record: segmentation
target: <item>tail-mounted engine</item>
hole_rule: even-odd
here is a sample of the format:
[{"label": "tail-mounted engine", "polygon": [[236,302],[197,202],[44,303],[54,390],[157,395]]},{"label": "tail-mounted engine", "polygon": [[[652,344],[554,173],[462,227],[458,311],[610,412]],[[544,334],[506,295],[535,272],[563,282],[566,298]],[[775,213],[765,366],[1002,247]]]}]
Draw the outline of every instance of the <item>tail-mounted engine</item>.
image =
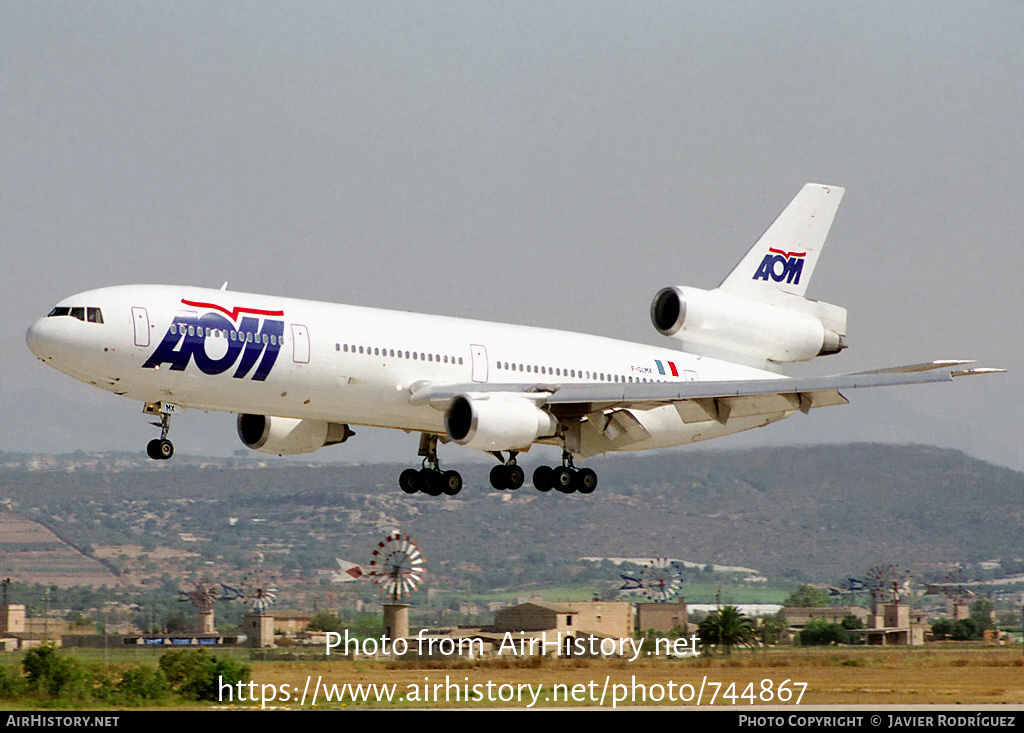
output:
[{"label": "tail-mounted engine", "polygon": [[683,286],[663,288],[651,302],[651,317],[655,328],[664,335],[679,339],[685,351],[710,357],[730,359],[763,366],[764,362],[784,363],[809,360],[817,356],[837,353],[845,347],[846,310],[842,308],[796,296],[776,296],[780,304],[771,304],[718,291],[709,291]]}]

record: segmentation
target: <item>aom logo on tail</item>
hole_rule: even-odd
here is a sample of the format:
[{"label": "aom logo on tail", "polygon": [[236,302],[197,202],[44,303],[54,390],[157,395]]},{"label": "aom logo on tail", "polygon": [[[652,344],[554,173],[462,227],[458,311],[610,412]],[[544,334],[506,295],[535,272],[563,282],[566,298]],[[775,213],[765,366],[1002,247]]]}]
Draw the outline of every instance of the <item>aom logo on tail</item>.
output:
[{"label": "aom logo on tail", "polygon": [[[189,313],[176,315],[162,341],[142,367],[152,369],[168,363],[173,371],[184,371],[192,359],[203,374],[214,375],[223,374],[238,363],[232,377],[242,379],[256,366],[252,379],[264,382],[273,367],[283,342],[284,322],[269,316],[284,316],[283,311],[273,311],[239,307],[229,310],[216,304],[195,302],[182,299],[184,305],[200,308],[208,308],[218,312],[207,312],[200,316]],[[242,316],[237,328],[234,323],[242,313],[253,316]]]},{"label": "aom logo on tail", "polygon": [[753,278],[766,281],[770,278],[776,282],[785,281],[790,284],[799,284],[801,274],[807,252],[788,252],[774,248],[769,248],[769,253],[764,257]]}]

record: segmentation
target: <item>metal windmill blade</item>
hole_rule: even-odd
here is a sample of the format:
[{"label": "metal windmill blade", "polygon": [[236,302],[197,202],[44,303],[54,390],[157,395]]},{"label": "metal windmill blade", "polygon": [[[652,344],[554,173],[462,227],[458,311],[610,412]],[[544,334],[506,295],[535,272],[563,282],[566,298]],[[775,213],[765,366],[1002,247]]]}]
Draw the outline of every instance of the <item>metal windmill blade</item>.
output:
[{"label": "metal windmill blade", "polygon": [[425,570],[425,561],[417,544],[408,536],[403,536],[396,532],[390,534],[377,546],[372,555],[369,574],[382,593],[398,601],[412,593],[418,587]]},{"label": "metal windmill blade", "polygon": [[665,558],[657,558],[648,563],[641,572],[641,583],[644,593],[650,600],[658,602],[665,602],[675,597],[678,593],[682,581],[679,573],[676,569],[673,562]]},{"label": "metal windmill blade", "polygon": [[243,581],[238,597],[250,605],[252,609],[263,615],[269,606],[276,602],[278,589],[269,585],[269,581],[262,581],[258,570],[254,580],[247,579]]}]

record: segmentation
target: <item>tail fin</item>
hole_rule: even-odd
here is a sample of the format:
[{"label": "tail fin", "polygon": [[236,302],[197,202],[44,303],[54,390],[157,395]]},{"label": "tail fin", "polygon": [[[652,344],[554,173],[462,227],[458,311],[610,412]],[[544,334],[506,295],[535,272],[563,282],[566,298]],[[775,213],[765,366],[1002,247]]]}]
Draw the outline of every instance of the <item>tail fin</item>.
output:
[{"label": "tail fin", "polygon": [[720,285],[719,290],[747,298],[772,303],[791,300],[781,293],[803,297],[844,192],[844,188],[808,183],[802,189]]}]

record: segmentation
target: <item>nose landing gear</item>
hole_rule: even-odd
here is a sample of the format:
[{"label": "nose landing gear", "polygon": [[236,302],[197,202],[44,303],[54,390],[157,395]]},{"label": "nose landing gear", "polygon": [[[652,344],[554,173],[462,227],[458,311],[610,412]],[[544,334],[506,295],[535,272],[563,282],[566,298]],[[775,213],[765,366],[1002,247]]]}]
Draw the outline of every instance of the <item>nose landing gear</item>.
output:
[{"label": "nose landing gear", "polygon": [[172,442],[167,439],[170,416],[174,411],[174,405],[158,403],[145,403],[143,413],[161,417],[160,421],[149,423],[162,429],[160,439],[151,440],[147,445],[147,455],[153,460],[167,460],[173,455],[174,449]]}]

